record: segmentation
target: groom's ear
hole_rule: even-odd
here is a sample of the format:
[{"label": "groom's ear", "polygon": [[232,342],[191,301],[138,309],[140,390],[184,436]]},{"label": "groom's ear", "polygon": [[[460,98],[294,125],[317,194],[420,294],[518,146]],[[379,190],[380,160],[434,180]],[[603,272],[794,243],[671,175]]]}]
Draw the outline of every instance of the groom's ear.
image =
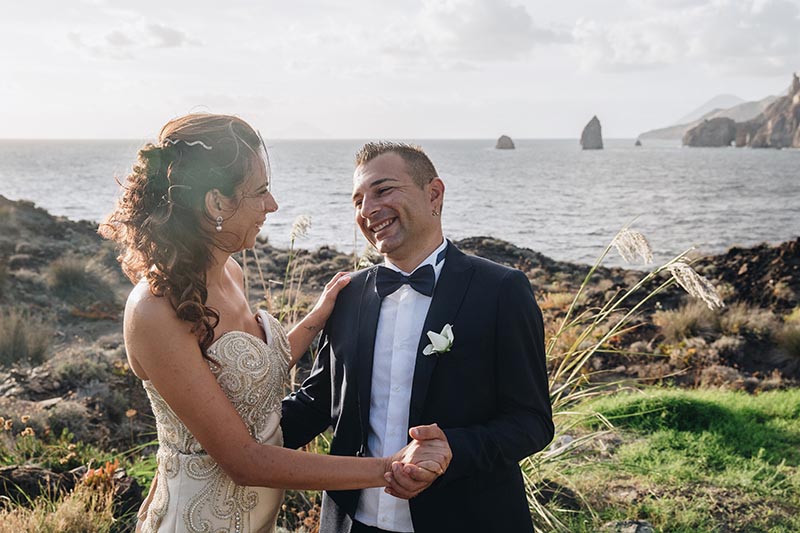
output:
[{"label": "groom's ear", "polygon": [[441,210],[442,203],[445,189],[444,183],[439,177],[435,177],[429,184],[429,188],[430,200],[433,205],[437,210]]}]

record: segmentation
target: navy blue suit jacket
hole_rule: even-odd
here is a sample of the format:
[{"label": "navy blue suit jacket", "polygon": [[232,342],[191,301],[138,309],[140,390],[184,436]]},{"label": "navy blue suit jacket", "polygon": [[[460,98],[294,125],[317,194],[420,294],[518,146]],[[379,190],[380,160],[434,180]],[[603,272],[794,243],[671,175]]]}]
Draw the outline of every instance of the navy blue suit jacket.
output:
[{"label": "navy blue suit jacket", "polygon": [[[409,503],[416,533],[452,531],[509,532],[533,532],[532,524],[518,461],[544,448],[553,439],[553,425],[545,361],[543,321],[527,278],[522,272],[461,252],[450,242],[419,343],[409,409],[409,427],[436,422],[444,431],[454,456],[447,472]],[[297,392],[283,400],[282,423],[285,447],[299,448],[331,426],[334,432],[330,453],[338,455],[364,455],[367,441],[374,343],[381,301],[374,289],[377,266],[356,273],[340,295],[323,334],[321,348],[310,375]],[[348,533],[361,491],[328,491],[323,496],[321,533]],[[429,342],[426,331],[439,332],[448,322],[453,328],[454,342],[450,351],[439,355],[423,355],[422,350]]]}]

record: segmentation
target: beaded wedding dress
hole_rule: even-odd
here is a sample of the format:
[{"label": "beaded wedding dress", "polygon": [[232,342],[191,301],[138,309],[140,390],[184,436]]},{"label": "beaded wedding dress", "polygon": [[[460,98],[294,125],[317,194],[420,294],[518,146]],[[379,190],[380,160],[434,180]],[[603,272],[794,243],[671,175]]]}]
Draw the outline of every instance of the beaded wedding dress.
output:
[{"label": "beaded wedding dress", "polygon": [[[205,533],[238,532],[274,532],[277,515],[283,500],[283,489],[237,486],[204,450],[159,394],[149,381],[143,381],[144,387],[149,397],[155,417],[159,444],[157,455],[157,472],[149,494],[139,514],[138,530],[145,532],[201,532]],[[257,315],[266,335],[267,342],[246,332],[233,331],[223,334],[208,348],[208,354],[215,362],[209,365],[218,382],[255,439],[261,443],[281,446],[280,412],[290,357],[290,346],[285,332],[277,320],[262,310]]]}]

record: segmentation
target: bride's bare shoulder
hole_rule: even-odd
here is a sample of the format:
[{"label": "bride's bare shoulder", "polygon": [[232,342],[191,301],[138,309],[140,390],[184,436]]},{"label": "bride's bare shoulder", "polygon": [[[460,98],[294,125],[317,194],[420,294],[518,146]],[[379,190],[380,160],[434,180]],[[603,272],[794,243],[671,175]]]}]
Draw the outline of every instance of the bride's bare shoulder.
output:
[{"label": "bride's bare shoulder", "polygon": [[125,329],[136,329],[140,327],[161,329],[165,326],[169,328],[171,324],[180,322],[169,300],[165,297],[154,295],[145,281],[140,281],[131,291],[126,302],[124,317]]}]

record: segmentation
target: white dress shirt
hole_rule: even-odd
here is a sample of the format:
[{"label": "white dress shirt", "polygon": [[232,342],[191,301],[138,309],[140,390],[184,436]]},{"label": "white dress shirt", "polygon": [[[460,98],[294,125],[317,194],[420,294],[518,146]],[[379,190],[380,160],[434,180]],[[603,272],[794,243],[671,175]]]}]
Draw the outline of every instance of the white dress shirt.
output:
[{"label": "white dress shirt", "polygon": [[[408,438],[409,409],[417,351],[425,320],[432,298],[416,291],[405,283],[396,291],[383,299],[378,320],[373,358],[367,455],[374,457],[384,457],[394,454],[407,444]],[[382,488],[362,489],[355,515],[356,520],[366,525],[389,531],[404,532],[414,532],[408,501],[387,495]],[[447,245],[446,240],[416,268],[429,264],[434,267],[435,277],[437,282],[445,261],[437,262],[437,258]],[[412,274],[401,270],[386,259],[385,266],[408,275]]]}]

